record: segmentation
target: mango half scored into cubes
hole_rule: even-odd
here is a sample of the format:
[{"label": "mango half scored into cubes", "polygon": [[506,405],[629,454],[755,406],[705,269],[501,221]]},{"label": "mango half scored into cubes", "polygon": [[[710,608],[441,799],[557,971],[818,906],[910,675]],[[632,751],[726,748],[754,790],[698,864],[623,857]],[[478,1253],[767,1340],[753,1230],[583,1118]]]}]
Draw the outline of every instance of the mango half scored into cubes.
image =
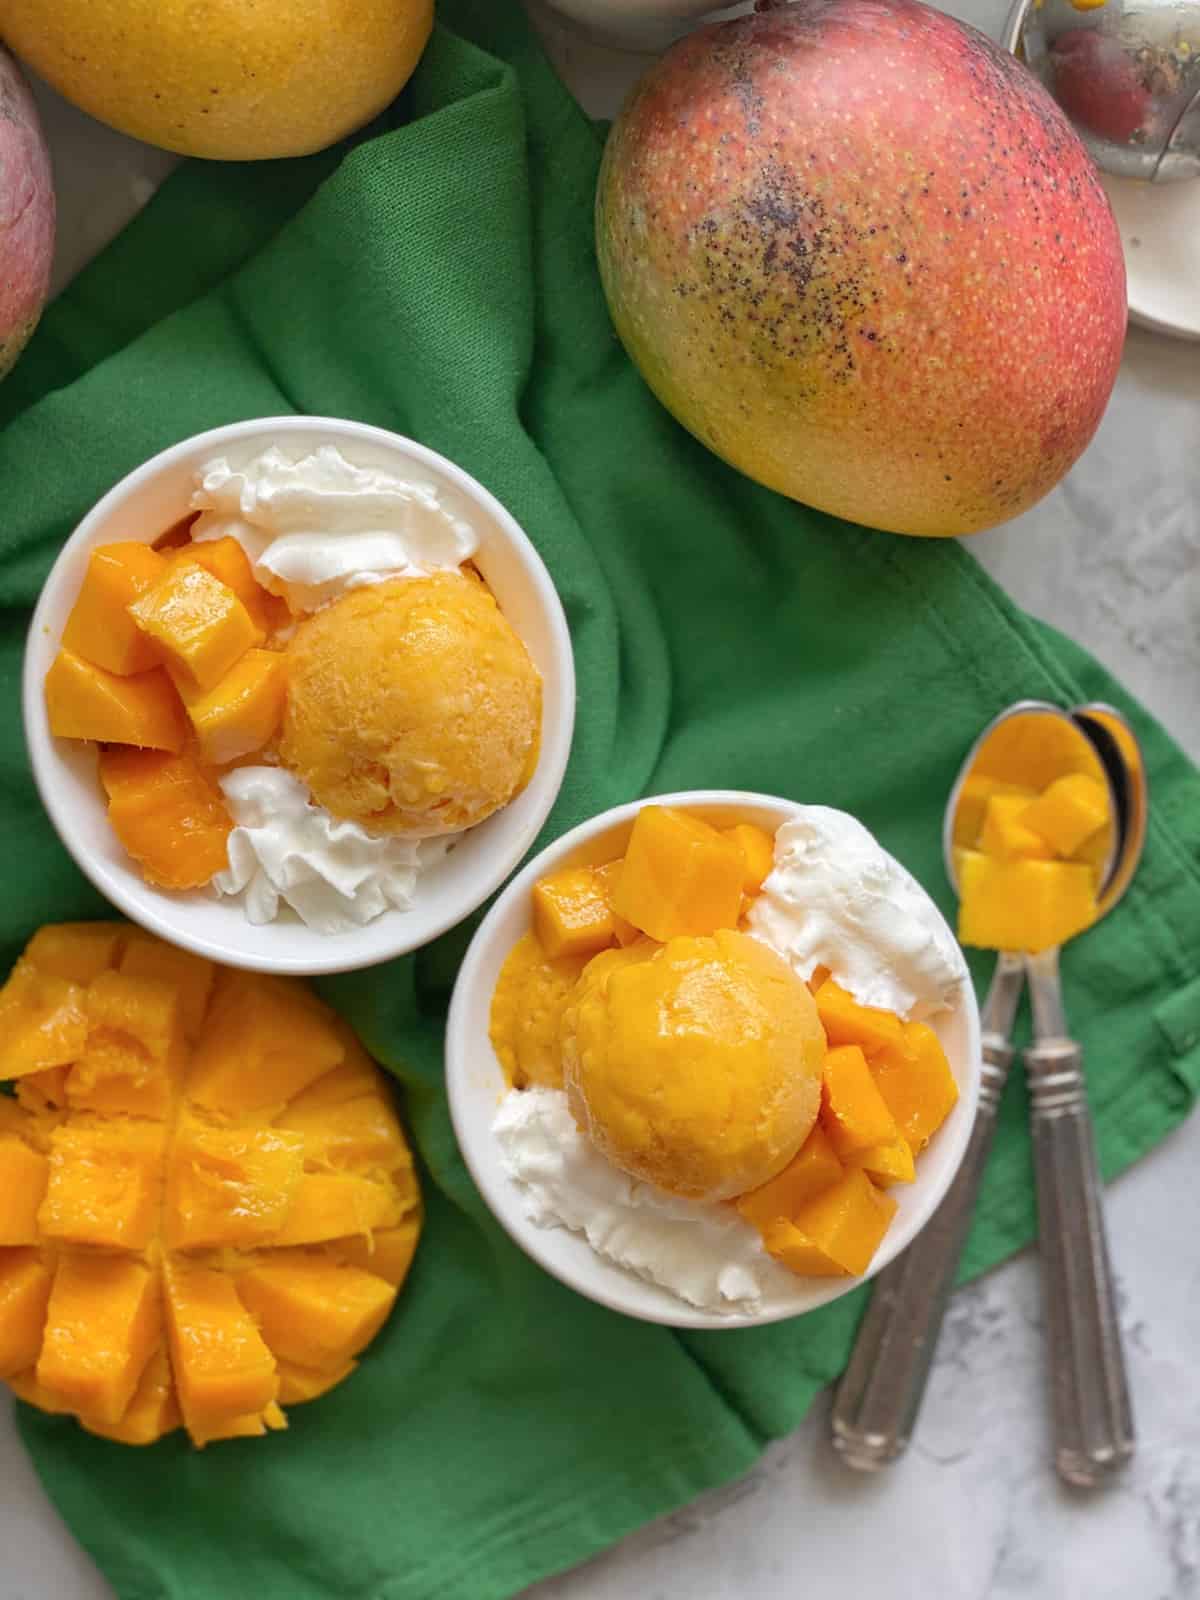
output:
[{"label": "mango half scored into cubes", "polygon": [[421,1228],[420,1196],[411,1156],[384,1078],[347,1026],[300,983],[227,970],[119,924],[76,924],[41,929],[0,993],[0,1077],[15,1078],[15,1097],[0,1096],[0,1376],[30,1405],[75,1416],[88,1431],[125,1443],[147,1444],[182,1425],[196,1445],[287,1426],[282,1406],[314,1399],[354,1372],[357,1357],[385,1322],[409,1269]]}]

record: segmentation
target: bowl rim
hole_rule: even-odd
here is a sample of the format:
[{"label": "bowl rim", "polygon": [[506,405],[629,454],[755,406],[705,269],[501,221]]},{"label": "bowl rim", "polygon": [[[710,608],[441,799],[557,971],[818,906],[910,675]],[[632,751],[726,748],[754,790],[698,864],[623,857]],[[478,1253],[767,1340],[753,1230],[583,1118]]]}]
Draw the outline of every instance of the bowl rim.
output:
[{"label": "bowl rim", "polygon": [[[561,789],[573,741],[576,695],[573,649],[563,604],[543,559],[522,527],[496,496],[466,470],[433,449],[395,431],[346,418],[288,414],[251,418],[210,428],[176,441],[124,474],[86,512],[62,544],[39,590],[23,647],[21,700],[25,740],[38,797],[61,843],[91,884],[122,914],[168,942],[228,966],[278,975],[312,977],[370,968],[424,947],[471,916],[512,874],[544,826]],[[313,448],[333,434],[352,449],[355,441],[397,452],[445,477],[462,496],[490,519],[519,563],[547,628],[559,691],[560,715],[549,724],[543,714],[536,768],[522,794],[537,785],[540,795],[511,847],[473,879],[469,900],[453,903],[426,922],[417,940],[405,934],[407,912],[388,912],[345,937],[388,930],[371,956],[337,954],[341,935],[327,935],[312,956],[249,954],[189,928],[186,905],[172,916],[167,908],[174,892],[145,883],[143,892],[131,892],[80,844],[72,822],[73,810],[56,781],[51,757],[59,741],[49,731],[40,664],[35,663],[34,643],[50,630],[46,619],[58,600],[65,565],[116,507],[148,482],[192,456],[259,437],[265,442],[281,434],[313,436]],[[269,943],[272,923],[259,930],[264,944]]]},{"label": "bowl rim", "polygon": [[[469,1083],[473,1052],[486,1049],[499,1069],[489,1041],[470,1036],[469,1015],[480,969],[489,958],[515,903],[528,898],[535,880],[595,838],[630,821],[645,804],[669,805],[691,810],[776,812],[780,825],[808,805],[819,804],[751,791],[713,789],[651,794],[598,813],[548,844],[514,876],[488,911],[474,935],[457,974],[448,1015],[445,1039],[445,1082],[453,1127],[461,1156],[487,1207],[512,1240],[537,1264],[568,1287],[607,1308],[642,1321],[680,1329],[733,1330],[766,1325],[805,1314],[850,1293],[872,1279],[906,1248],[931,1219],[960,1169],[978,1115],[982,1065],[980,1006],[968,971],[956,1007],[967,1033],[963,1059],[952,1062],[962,1111],[943,1150],[943,1168],[903,1229],[890,1227],[865,1275],[833,1279],[796,1279],[799,1285],[809,1286],[802,1305],[773,1305],[754,1312],[716,1313],[693,1306],[682,1300],[659,1311],[625,1302],[619,1292],[588,1283],[592,1263],[604,1264],[643,1290],[648,1286],[634,1274],[601,1259],[577,1234],[579,1271],[564,1268],[544,1241],[569,1229],[539,1227],[525,1216],[512,1180],[503,1173],[498,1158],[482,1160],[467,1127],[468,1107],[478,1093]],[[957,940],[935,902],[918,882],[932,910],[957,946]],[[672,1292],[656,1286],[665,1298]]]}]

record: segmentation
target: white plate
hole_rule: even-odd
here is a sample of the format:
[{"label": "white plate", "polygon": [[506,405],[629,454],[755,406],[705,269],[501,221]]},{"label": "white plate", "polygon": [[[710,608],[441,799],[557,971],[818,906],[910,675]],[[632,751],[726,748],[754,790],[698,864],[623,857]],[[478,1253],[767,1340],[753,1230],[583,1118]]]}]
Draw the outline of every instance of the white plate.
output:
[{"label": "white plate", "polygon": [[1136,180],[1102,175],[1102,182],[1109,197],[1122,236],[1127,268],[1130,319],[1155,331],[1200,340],[1200,178],[1158,185]]}]

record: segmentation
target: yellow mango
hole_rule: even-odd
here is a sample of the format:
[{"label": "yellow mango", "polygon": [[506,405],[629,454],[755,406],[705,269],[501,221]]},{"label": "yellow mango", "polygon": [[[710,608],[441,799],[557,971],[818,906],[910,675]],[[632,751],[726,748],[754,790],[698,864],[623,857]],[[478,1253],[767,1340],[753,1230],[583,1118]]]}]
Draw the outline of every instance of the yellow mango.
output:
[{"label": "yellow mango", "polygon": [[0,991],[0,1078],[11,1079],[73,1062],[82,1054],[87,1040],[86,993],[83,987],[66,979],[44,974],[23,955],[16,963],[6,984]]},{"label": "yellow mango", "polygon": [[371,1273],[398,1288],[405,1281],[413,1259],[421,1230],[421,1218],[418,1211],[402,1220],[397,1226],[378,1230],[369,1235],[357,1235],[329,1241],[326,1248],[332,1257]]},{"label": "yellow mango", "polygon": [[291,618],[286,602],[273,595],[258,583],[244,549],[236,539],[226,536],[219,539],[187,543],[180,548],[173,559],[178,562],[198,564],[233,591],[245,607],[255,626],[268,635],[289,623]]},{"label": "yellow mango", "polygon": [[114,1423],[83,1415],[78,1420],[88,1432],[122,1443],[140,1446],[150,1444],[180,1425],[180,1418],[166,1349],[160,1346],[149,1358],[133,1397],[119,1421]]},{"label": "yellow mango", "polygon": [[1022,796],[1027,803],[1035,797],[1036,790],[1017,784],[1005,782],[997,778],[971,772],[966,777],[960,789],[953,820],[953,843],[961,847],[973,848],[977,846],[989,800],[996,794]]},{"label": "yellow mango", "polygon": [[179,948],[140,930],[132,930],[129,935],[118,969],[125,976],[155,980],[172,986],[177,993],[181,1026],[186,1039],[194,1041],[200,1033],[212,990],[215,972],[214,962]]},{"label": "yellow mango", "polygon": [[15,1090],[16,1100],[23,1109],[35,1113],[42,1113],[63,1108],[67,1105],[66,1085],[71,1069],[69,1065],[64,1064],[56,1067],[25,1075],[16,1081]]},{"label": "yellow mango", "polygon": [[350,1041],[346,1041],[348,1050],[347,1059],[318,1078],[288,1102],[288,1115],[306,1116],[322,1107],[334,1108],[356,1099],[376,1093],[379,1085],[379,1069],[354,1041],[355,1056],[349,1054]]},{"label": "yellow mango", "polygon": [[[32,1366],[23,1371],[5,1374],[0,1367],[0,1374],[17,1398],[49,1414],[72,1414],[72,1408],[70,1404],[38,1382],[35,1370]],[[51,1277],[50,1273],[46,1272],[45,1292],[48,1300]],[[41,1337],[41,1322],[37,1328],[36,1342],[39,1348]],[[0,1332],[0,1343],[4,1338]],[[4,1291],[0,1290],[0,1300]]]},{"label": "yellow mango", "polygon": [[128,614],[148,638],[154,641],[171,670],[201,692],[213,689],[247,650],[264,642],[263,630],[255,625],[245,606],[231,588],[199,564],[169,561],[165,575],[128,608]]},{"label": "yellow mango", "polygon": [[902,1135],[914,1154],[922,1150],[958,1101],[959,1091],[942,1046],[935,1032],[924,1023],[905,1023],[900,1040],[874,1057],[870,1064],[875,1081]]},{"label": "yellow mango", "polygon": [[307,1368],[341,1368],[373,1338],[392,1308],[396,1292],[392,1286],[372,1274],[322,1258],[279,1253],[238,1277],[238,1289],[242,1302],[254,1316],[268,1345],[279,1358]]},{"label": "yellow mango", "polygon": [[298,1184],[286,1217],[274,1235],[273,1243],[281,1246],[314,1244],[355,1234],[370,1235],[374,1230],[395,1227],[412,1197],[394,1186],[351,1173],[325,1174],[304,1174]]},{"label": "yellow mango", "polygon": [[108,819],[120,843],[138,864],[148,882],[171,889],[201,888],[228,865],[227,841],[233,825],[213,773],[189,754],[165,755],[156,751],[103,751],[100,762],[100,778],[109,798]]},{"label": "yellow mango", "polygon": [[172,1249],[192,1249],[225,1246],[247,1249],[272,1240],[283,1223],[302,1178],[304,1163],[304,1136],[272,1128],[213,1128],[192,1122],[178,1133],[167,1194],[166,1239]]},{"label": "yellow mango", "polygon": [[897,1208],[895,1200],[880,1191],[861,1170],[849,1170],[843,1178],[805,1203],[791,1221],[776,1220],[764,1231],[764,1243],[769,1253],[793,1271],[802,1275],[825,1276],[861,1275],[867,1270]]},{"label": "yellow mango", "polygon": [[377,1092],[334,1106],[320,1106],[298,1109],[294,1103],[276,1120],[275,1127],[294,1131],[301,1136],[305,1161],[310,1169],[334,1170],[350,1166],[362,1169],[387,1171],[411,1161],[394,1109],[381,1094]]},{"label": "yellow mango", "polygon": [[276,1398],[278,1384],[274,1360],[254,1321],[240,1301],[233,1279],[224,1273],[177,1256],[167,1256],[164,1267],[167,1320],[172,1367],[184,1422],[190,1434],[211,1437],[210,1426],[224,1419],[259,1413]]},{"label": "yellow mango", "polygon": [[32,1245],[38,1242],[38,1210],[46,1190],[49,1167],[46,1155],[34,1150],[15,1134],[1,1133],[0,1138],[0,1247]]},{"label": "yellow mango", "polygon": [[298,1002],[296,991],[267,976],[244,973],[231,976],[216,995],[202,1040],[198,1044],[188,1082],[188,1094],[198,1105],[227,1116],[279,1107],[344,1059],[346,1045],[327,1013]]},{"label": "yellow mango", "polygon": [[1109,821],[1109,795],[1103,783],[1085,774],[1077,773],[1064,776],[1054,781],[1034,800],[1029,803],[1021,815],[1022,824],[1038,836],[1060,857],[1071,857]]},{"label": "yellow mango", "polygon": [[48,1182],[37,1218],[43,1236],[63,1243],[139,1251],[145,1249],[157,1231],[160,1210],[165,1129],[160,1125],[132,1122],[91,1126],[68,1121],[55,1129],[50,1141]]},{"label": "yellow mango", "polygon": [[63,1400],[102,1423],[118,1423],[134,1395],[144,1368],[161,1334],[161,1313],[158,1277],[138,1261],[116,1257],[64,1253],[59,1258],[48,1304],[44,1337],[36,1369],[37,1380]]},{"label": "yellow mango", "polygon": [[130,931],[126,923],[96,921],[49,925],[37,930],[25,948],[24,957],[42,974],[86,986],[103,971],[116,966],[121,948]]},{"label": "yellow mango", "polygon": [[0,1249],[0,1377],[9,1378],[31,1367],[40,1352],[52,1278],[37,1250],[32,1248]]},{"label": "yellow mango", "polygon": [[675,808],[647,805],[638,812],[612,896],[612,907],[618,915],[660,943],[681,935],[700,936],[735,927],[738,921],[745,869],[740,846],[700,819]]},{"label": "yellow mango", "polygon": [[885,1187],[897,1182],[909,1183],[915,1181],[915,1163],[912,1148],[902,1135],[897,1135],[895,1139],[859,1150],[847,1158],[847,1166],[860,1168],[875,1182]]},{"label": "yellow mango", "polygon": [[825,1055],[822,1076],[822,1102],[819,1117],[836,1155],[844,1162],[857,1153],[895,1140],[898,1131],[894,1119],[873,1078],[862,1049],[856,1045],[834,1047]]},{"label": "yellow mango", "polygon": [[357,1362],[350,1360],[341,1365],[322,1371],[304,1368],[284,1361],[277,1362],[279,1381],[279,1402],[286,1405],[306,1402],[319,1397],[356,1371]]},{"label": "yellow mango", "polygon": [[830,977],[814,991],[817,1008],[830,1048],[855,1044],[868,1056],[899,1039],[902,1025],[900,1019],[886,1010],[860,1005]]},{"label": "yellow mango", "polygon": [[181,1008],[177,990],[167,982],[110,971],[102,973],[86,990],[87,1042],[67,1080],[67,1098],[71,1108],[113,1115],[121,1114],[163,1120],[168,1114],[185,1053]]},{"label": "yellow mango", "polygon": [[526,933],[509,951],[493,992],[489,1022],[489,1038],[511,1086],[521,1089],[531,1084],[562,1087],[559,1029],[568,998],[590,956],[580,955],[552,960],[547,956],[538,937]]},{"label": "yellow mango", "polygon": [[614,914],[604,880],[593,866],[582,866],[560,870],[538,881],[532,890],[532,912],[535,936],[546,956],[552,961],[567,957],[589,957],[615,942]]},{"label": "yellow mango", "polygon": [[762,1231],[777,1219],[790,1219],[803,1203],[841,1178],[843,1169],[826,1131],[818,1122],[795,1157],[783,1171],[763,1186],[738,1197],[736,1204],[741,1215]]},{"label": "yellow mango", "polygon": [[195,732],[203,760],[213,765],[223,765],[263,749],[272,739],[282,720],[286,691],[286,663],[281,652],[252,647],[221,678],[215,686],[203,691],[192,688],[182,674],[175,682]]},{"label": "yellow mango", "polygon": [[1024,795],[996,794],[988,802],[979,839],[979,849],[989,855],[1005,858],[1049,859],[1053,853],[1043,837],[1028,827],[1024,820],[1030,804]]},{"label": "yellow mango", "polygon": [[158,650],[128,615],[127,608],[160,579],[166,571],[166,559],[145,543],[125,542],[99,547],[92,551],[80,591],[63,631],[62,644],[69,651],[115,675],[124,676],[145,672],[159,664]]},{"label": "yellow mango", "polygon": [[994,949],[1035,952],[1060,944],[1090,926],[1096,916],[1095,879],[1091,866],[1081,863],[1024,859],[1004,860],[965,850],[958,861],[960,897],[958,936],[962,944]]},{"label": "yellow mango", "polygon": [[121,678],[63,648],[52,663],[45,680],[45,695],[50,732],[58,737],[132,746],[178,753],[183,748],[187,733],[186,717],[177,693],[167,673],[160,668]]},{"label": "yellow mango", "polygon": [[742,891],[744,895],[754,897],[759,893],[766,878],[772,869],[774,860],[774,837],[756,825],[744,823],[722,830],[723,836],[732,840],[738,847],[742,855],[743,867]]}]

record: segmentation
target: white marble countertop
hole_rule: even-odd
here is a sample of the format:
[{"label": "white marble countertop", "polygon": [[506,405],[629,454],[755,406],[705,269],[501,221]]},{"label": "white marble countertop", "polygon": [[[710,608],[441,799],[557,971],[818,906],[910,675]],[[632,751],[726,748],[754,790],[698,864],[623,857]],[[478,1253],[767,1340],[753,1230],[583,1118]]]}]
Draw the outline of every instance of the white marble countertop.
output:
[{"label": "white marble countertop", "polygon": [[[915,1444],[883,1477],[861,1478],[841,1467],[827,1444],[827,1405],[819,1402],[797,1433],[773,1447],[746,1478],[654,1524],[584,1567],[529,1590],[527,1600],[780,1600],[805,1590],[816,1596],[862,1593],[907,1600],[1197,1600],[1200,1595],[1200,1269],[1197,1265],[1195,1183],[1200,1164],[1200,1120],[1195,1118],[1110,1190],[1108,1209],[1139,1431],[1139,1454],[1122,1483],[1092,1498],[1060,1487],[1049,1464],[1036,1261],[1029,1253],[958,1294],[951,1306]],[[1133,329],[1113,400],[1095,441],[1062,486],[1017,522],[972,540],[972,551],[1017,600],[1085,644],[1146,703],[1195,759],[1200,760],[1200,348]],[[65,282],[150,195],[171,159],[99,127],[39,87],[58,179],[61,215],[57,282]],[[109,1600],[111,1592],[50,1507],[19,1444],[6,1401],[0,1402],[0,1600]],[[598,48],[546,23],[551,50],[589,111],[610,115],[644,62]],[[1004,0],[957,0],[947,9],[997,34]]]}]

